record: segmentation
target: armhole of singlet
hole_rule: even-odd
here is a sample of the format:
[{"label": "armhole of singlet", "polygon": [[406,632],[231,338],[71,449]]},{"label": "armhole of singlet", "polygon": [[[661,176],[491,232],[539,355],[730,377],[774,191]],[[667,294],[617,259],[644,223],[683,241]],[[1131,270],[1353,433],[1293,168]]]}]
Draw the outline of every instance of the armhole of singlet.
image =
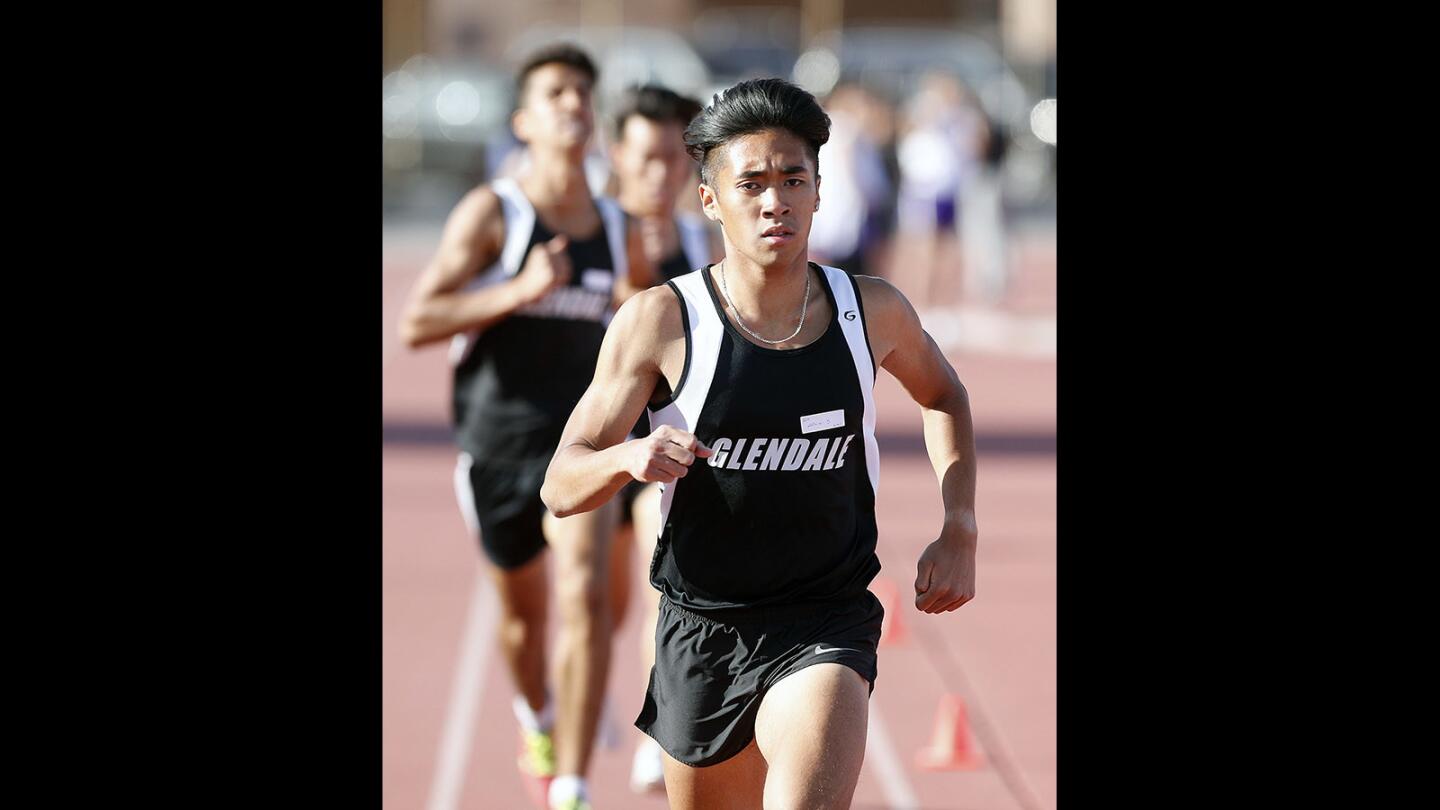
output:
[{"label": "armhole of singlet", "polygon": [[[498,178],[490,184],[492,191],[500,198],[502,221],[505,233],[500,252],[493,265],[484,272],[488,273],[498,264],[501,278],[512,278],[520,273],[529,248],[529,243],[535,232],[535,226],[538,220],[533,207],[512,178]],[[511,242],[524,242],[524,246],[514,247]],[[522,234],[527,219],[529,224],[528,232]],[[513,266],[506,259],[514,257]]]},{"label": "armhole of singlet", "polygon": [[853,274],[845,273],[853,289],[862,324],[862,334],[864,335],[867,352],[870,356],[872,367],[872,374],[875,380],[878,380],[879,367],[875,360],[871,346],[863,303],[863,299],[858,282]]},{"label": "armhole of singlet", "polygon": [[680,378],[668,396],[660,403],[656,405],[647,404],[647,409],[652,413],[656,413],[674,403],[685,386],[690,368],[693,348],[687,309],[686,299],[672,280],[665,283],[675,294],[679,302],[681,318],[685,341],[685,355]]}]

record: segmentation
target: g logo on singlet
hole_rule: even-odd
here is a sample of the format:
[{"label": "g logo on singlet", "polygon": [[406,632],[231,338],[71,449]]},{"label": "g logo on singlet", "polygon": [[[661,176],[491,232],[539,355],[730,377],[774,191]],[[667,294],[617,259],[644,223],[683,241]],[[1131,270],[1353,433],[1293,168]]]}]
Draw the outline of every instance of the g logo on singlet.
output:
[{"label": "g logo on singlet", "polygon": [[846,311],[844,314],[845,319],[851,321],[855,319],[856,315],[855,311],[851,310],[852,311]]}]

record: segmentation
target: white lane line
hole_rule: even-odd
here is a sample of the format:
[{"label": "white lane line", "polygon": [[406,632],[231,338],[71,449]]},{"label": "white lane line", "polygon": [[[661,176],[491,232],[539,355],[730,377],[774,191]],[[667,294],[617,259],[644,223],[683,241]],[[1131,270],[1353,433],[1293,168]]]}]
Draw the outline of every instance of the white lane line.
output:
[{"label": "white lane line", "polygon": [[863,765],[873,771],[880,782],[890,807],[894,810],[919,810],[920,805],[879,709],[878,701],[872,695],[868,715],[867,752]]},{"label": "white lane line", "polygon": [[486,587],[482,572],[477,571],[461,646],[461,651],[454,678],[427,806],[427,810],[453,810],[458,806],[478,710],[478,697],[483,694],[488,670],[488,653],[492,649],[497,616],[497,607],[493,592]]}]

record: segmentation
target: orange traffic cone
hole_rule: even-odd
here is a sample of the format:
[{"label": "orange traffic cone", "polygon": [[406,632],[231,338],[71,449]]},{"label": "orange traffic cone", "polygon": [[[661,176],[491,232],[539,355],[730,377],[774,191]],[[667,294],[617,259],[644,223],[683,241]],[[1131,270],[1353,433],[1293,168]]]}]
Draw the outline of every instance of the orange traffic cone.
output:
[{"label": "orange traffic cone", "polygon": [[964,705],[960,698],[953,694],[945,694],[941,699],[930,745],[917,753],[917,767],[926,770],[962,770],[979,768],[984,762],[971,737]]},{"label": "orange traffic cone", "polygon": [[901,603],[899,592],[894,583],[888,579],[878,578],[872,582],[870,589],[880,601],[884,610],[879,646],[904,644],[908,636],[902,618],[905,605]]}]

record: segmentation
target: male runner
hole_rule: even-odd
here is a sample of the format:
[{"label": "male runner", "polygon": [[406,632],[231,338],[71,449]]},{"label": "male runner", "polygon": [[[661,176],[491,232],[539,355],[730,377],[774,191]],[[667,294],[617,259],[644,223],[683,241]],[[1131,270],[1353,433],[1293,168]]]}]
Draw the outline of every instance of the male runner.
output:
[{"label": "male runner", "polygon": [[[666,789],[671,808],[848,807],[861,769],[883,609],[866,587],[879,569],[874,505],[878,471],[873,384],[878,367],[892,373],[922,408],[926,445],[942,491],[945,520],[917,563],[915,605],[929,614],[954,610],[973,599],[977,532],[974,509],[975,457],[967,392],[905,298],[888,283],[807,262],[807,236],[819,200],[818,149],[828,138],[828,119],[810,94],[778,78],[741,82],[722,95],[687,128],[686,144],[701,166],[700,198],[706,216],[722,224],[724,260],[634,296],[617,314],[603,344],[594,379],[567,423],[541,492],[553,514],[572,515],[602,507],[629,480],[662,482],[661,530],[650,583],[663,593],[650,684],[637,725],[664,748]],[[622,441],[647,404],[654,431],[646,438]]]},{"label": "male runner", "polygon": [[[591,196],[584,173],[585,148],[593,130],[592,89],[598,73],[588,56],[572,46],[555,44],[533,55],[520,70],[511,129],[530,151],[529,170],[517,180],[498,179],[467,194],[449,216],[437,254],[417,282],[401,326],[402,338],[411,348],[452,337],[453,413],[460,456],[456,472],[457,494],[469,527],[477,532],[502,609],[498,640],[518,694],[513,703],[523,742],[521,765],[540,805],[587,808],[585,781],[609,664],[612,620],[607,602],[609,540],[618,511],[612,507],[563,521],[546,514],[538,492],[564,422],[591,378],[605,329],[631,272],[644,279],[651,273],[640,246],[640,235],[612,199]],[[548,593],[543,553],[548,544],[555,556],[557,602],[562,618],[554,706],[546,685],[545,627]]]}]

